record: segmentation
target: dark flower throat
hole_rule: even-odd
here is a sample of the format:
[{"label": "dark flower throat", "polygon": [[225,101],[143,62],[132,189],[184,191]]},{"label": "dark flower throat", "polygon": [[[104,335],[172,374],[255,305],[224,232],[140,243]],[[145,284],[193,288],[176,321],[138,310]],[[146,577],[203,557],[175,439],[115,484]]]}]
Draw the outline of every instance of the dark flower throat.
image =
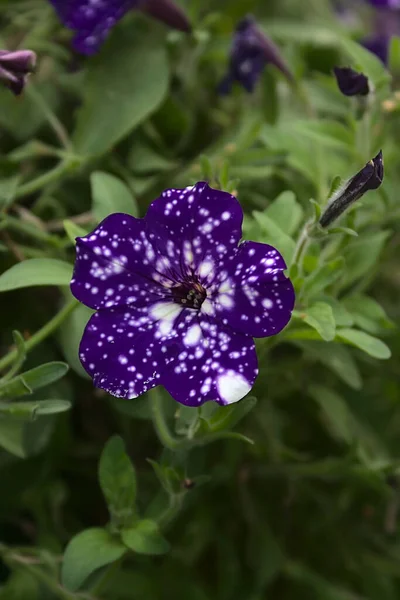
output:
[{"label": "dark flower throat", "polygon": [[187,281],[172,288],[172,293],[173,301],[184,306],[185,307],[190,308],[199,309],[206,298],[207,294],[205,289],[199,282]]}]

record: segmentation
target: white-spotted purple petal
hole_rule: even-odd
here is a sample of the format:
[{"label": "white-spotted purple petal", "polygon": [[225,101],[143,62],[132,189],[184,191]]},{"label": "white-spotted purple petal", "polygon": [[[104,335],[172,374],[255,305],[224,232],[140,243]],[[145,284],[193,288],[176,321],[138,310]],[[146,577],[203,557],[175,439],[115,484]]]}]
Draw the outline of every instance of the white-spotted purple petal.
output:
[{"label": "white-spotted purple petal", "polygon": [[160,380],[167,390],[178,402],[190,406],[198,406],[211,399],[222,405],[233,403],[241,399],[251,390],[258,373],[257,359],[254,342],[251,337],[224,327],[217,320],[206,318],[200,318],[190,324],[183,335],[181,350],[176,360],[170,369],[165,370]]},{"label": "white-spotted purple petal", "polygon": [[180,347],[178,331],[185,327],[185,317],[191,319],[192,314],[182,315],[182,310],[177,303],[159,302],[144,308],[122,307],[96,312],[91,318],[85,330],[80,346],[80,358],[84,367],[93,379],[95,386],[101,388],[118,397],[134,398],[158,384],[161,375],[176,359]]},{"label": "white-spotted purple petal", "polygon": [[224,270],[220,271],[216,280],[208,291],[207,298],[210,304],[207,310],[224,324],[253,337],[264,337],[274,335],[280,332],[289,322],[294,305],[295,297],[293,286],[283,272],[286,268],[286,264],[278,251],[270,245],[247,241],[241,244],[232,258],[226,262]]},{"label": "white-spotted purple petal", "polygon": [[241,238],[243,214],[241,206],[235,197],[228,193],[210,188],[206,182],[201,182],[184,189],[168,189],[150,205],[145,218],[150,239],[159,252],[166,257],[166,272],[173,270],[182,275],[197,272],[200,280],[204,283],[212,278],[217,265],[236,248]]},{"label": "white-spotted purple petal", "polygon": [[95,385],[116,396],[133,398],[158,384],[163,384],[176,400],[186,405],[197,406],[209,399],[226,405],[239,400],[250,391],[257,375],[257,360],[252,336],[263,337],[277,333],[289,322],[294,302],[293,286],[283,273],[286,266],[279,252],[266,244],[246,242],[239,245],[241,236],[242,210],[235,196],[211,188],[201,182],[190,188],[167,190],[151,204],[144,220],[117,213],[106,218],[93,233],[77,240],[77,257],[71,290],[80,301],[98,311],[89,322],[81,342],[80,355],[84,367],[93,378]]},{"label": "white-spotted purple petal", "polygon": [[144,220],[121,213],[114,213],[103,220],[91,234],[77,239],[75,268],[71,286],[72,293],[83,303],[93,309],[99,309],[122,305],[133,305],[140,306],[164,297],[166,286],[175,283],[163,275],[158,275],[157,266],[160,260],[147,236]]}]

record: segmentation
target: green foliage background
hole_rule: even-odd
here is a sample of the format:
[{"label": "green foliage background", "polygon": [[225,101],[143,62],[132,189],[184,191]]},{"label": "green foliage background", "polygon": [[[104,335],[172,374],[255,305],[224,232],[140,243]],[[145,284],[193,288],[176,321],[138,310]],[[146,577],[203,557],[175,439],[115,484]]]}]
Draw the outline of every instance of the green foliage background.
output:
[{"label": "green foliage background", "polygon": [[[327,0],[192,0],[182,3],[195,28],[189,37],[132,12],[118,25],[98,55],[88,60],[70,51],[70,33],[61,27],[46,0],[0,0],[0,48],[25,47],[38,52],[38,68],[21,99],[0,88],[0,338],[2,379],[0,383],[0,600],[106,599],[115,600],[264,600],[397,600],[400,596],[399,479],[400,453],[399,224],[400,40],[392,40],[389,71],[355,41],[365,34],[374,16],[365,4],[354,6],[359,16],[351,28],[340,21]],[[140,216],[165,187],[186,186],[204,178],[237,194],[246,214],[244,237],[273,244],[285,255],[297,293],[296,310],[288,327],[279,336],[257,341],[261,373],[249,397],[231,407],[220,408],[208,403],[199,410],[180,407],[161,389],[129,402],[113,398],[93,387],[79,363],[76,349],[91,311],[73,301],[68,290],[74,257],[74,237],[90,230],[109,213],[121,211]],[[252,97],[236,87],[230,97],[220,98],[215,90],[226,69],[231,36],[236,21],[250,11],[280,48],[296,78],[292,85],[270,65]],[[383,148],[386,175],[381,189],[367,194],[328,234],[307,239],[308,223],[317,217],[337,176],[346,180]],[[330,71],[335,64],[350,65],[368,74],[376,93],[366,108],[339,94]]]}]

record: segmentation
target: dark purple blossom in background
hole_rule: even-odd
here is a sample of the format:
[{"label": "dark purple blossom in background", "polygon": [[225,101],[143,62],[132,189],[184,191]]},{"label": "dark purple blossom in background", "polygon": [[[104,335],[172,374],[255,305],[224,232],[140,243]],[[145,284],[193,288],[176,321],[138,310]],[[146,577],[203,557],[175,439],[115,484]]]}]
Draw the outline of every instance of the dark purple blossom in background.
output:
[{"label": "dark purple blossom in background", "polygon": [[269,63],[274,64],[290,80],[292,80],[292,76],[278,49],[275,45],[258,27],[253,17],[249,16],[239,22],[236,29],[230,54],[230,60],[228,72],[220,84],[219,91],[222,94],[227,94],[231,91],[233,83],[237,80],[249,93],[253,91],[265,67]]},{"label": "dark purple blossom in background", "polygon": [[386,66],[388,63],[390,42],[392,37],[396,35],[400,35],[400,0],[368,0],[368,3],[377,9],[375,12],[373,20],[373,34],[362,41],[364,46],[378,57]]},{"label": "dark purple blossom in background", "polygon": [[399,9],[400,9],[400,0],[367,0],[370,4],[377,8]]},{"label": "dark purple blossom in background", "polygon": [[111,214],[90,234],[77,240],[77,255],[71,290],[77,299],[96,311],[88,323],[80,345],[80,360],[96,386],[117,397],[134,398],[159,384],[163,384],[176,401],[189,406],[197,406],[210,399],[223,405],[238,401],[250,391],[258,373],[257,359],[253,337],[265,337],[279,333],[289,322],[294,304],[294,288],[284,274],[285,263],[279,252],[270,245],[248,241],[241,242],[243,213],[240,204],[234,196],[211,188],[203,181],[192,187],[167,190],[151,204],[144,219],[140,219],[124,214]]},{"label": "dark purple blossom in background", "polygon": [[16,95],[21,94],[25,85],[29,74],[34,70],[36,63],[36,55],[33,51],[27,50],[18,50],[14,51],[0,50],[0,80]]},{"label": "dark purple blossom in background", "polygon": [[148,14],[172,27],[185,31],[190,31],[190,23],[181,9],[171,0],[50,0],[63,24],[74,31],[75,35],[73,43],[76,50],[83,54],[90,55],[96,53],[116,23],[124,17],[127,12],[133,9],[138,9]]},{"label": "dark purple blossom in background", "polygon": [[370,88],[368,78],[363,73],[359,73],[349,67],[334,67],[333,71],[339,88],[342,93],[347,96],[357,96],[355,95],[366,96],[370,92]]}]

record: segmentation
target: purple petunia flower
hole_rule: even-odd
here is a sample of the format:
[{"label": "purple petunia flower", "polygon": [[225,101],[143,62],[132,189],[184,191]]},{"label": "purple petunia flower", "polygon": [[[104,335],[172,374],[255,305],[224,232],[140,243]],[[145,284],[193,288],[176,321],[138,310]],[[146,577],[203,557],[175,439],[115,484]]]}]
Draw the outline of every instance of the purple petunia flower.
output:
[{"label": "purple petunia flower", "polygon": [[22,92],[26,83],[28,76],[34,70],[36,63],[36,55],[33,51],[27,50],[18,50],[14,51],[0,50],[0,80],[16,95],[20,95]]},{"label": "purple petunia flower", "polygon": [[230,55],[230,63],[228,72],[218,87],[221,94],[229,94],[235,81],[239,82],[249,93],[253,91],[267,63],[271,63],[284,73],[289,80],[293,79],[292,75],[281,56],[277,47],[273,43],[258,27],[253,17],[249,16],[240,21],[236,29]]},{"label": "purple petunia flower", "polygon": [[173,0],[50,0],[62,22],[76,33],[73,43],[76,50],[83,54],[90,55],[96,53],[107,37],[110,31],[119,20],[123,18],[126,13],[132,9],[139,9],[162,21],[170,26],[187,32],[191,29],[189,21],[182,10],[174,4]]},{"label": "purple petunia flower", "polygon": [[243,212],[235,196],[211,188],[203,181],[192,187],[167,190],[151,204],[145,217],[141,219],[118,213],[109,215],[91,234],[77,239],[77,256],[71,289],[76,298],[96,311],[88,323],[80,345],[80,359],[97,386],[118,397],[134,398],[161,383],[180,404],[198,406],[209,399],[224,405],[238,401],[250,391],[258,373],[256,352],[253,337],[265,337],[279,333],[289,322],[294,304],[294,291],[291,282],[284,276],[285,263],[278,251],[267,244],[245,241],[240,243]]}]

